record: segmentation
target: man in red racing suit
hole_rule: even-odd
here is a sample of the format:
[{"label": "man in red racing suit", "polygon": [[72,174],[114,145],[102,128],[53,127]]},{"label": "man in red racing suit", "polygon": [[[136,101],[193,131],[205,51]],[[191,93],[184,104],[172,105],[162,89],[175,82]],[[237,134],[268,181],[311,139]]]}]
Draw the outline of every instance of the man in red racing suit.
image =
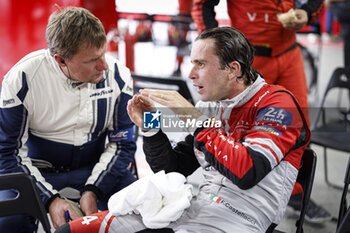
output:
[{"label": "man in red racing suit", "polygon": [[[266,232],[266,230],[279,224],[283,216],[297,176],[302,154],[311,137],[305,118],[292,94],[280,86],[267,84],[259,74],[251,66],[253,58],[252,48],[246,38],[236,29],[227,27],[211,29],[201,34],[196,40],[192,48],[191,59],[194,65],[189,75],[201,96],[201,100],[194,109],[177,91],[146,89],[141,91],[141,96],[135,96],[128,102],[128,113],[134,123],[143,129],[142,120],[143,112],[155,107],[148,98],[168,107],[185,122],[189,119],[206,122],[221,122],[220,126],[215,124],[208,127],[196,126],[187,137],[173,148],[163,130],[147,131],[143,139],[146,158],[153,171],[178,172],[186,176],[192,174],[198,167],[202,167],[204,180],[196,197],[191,200],[191,204],[176,221],[170,223],[167,227],[176,232],[182,230],[189,232]],[[117,216],[106,212],[76,220],[59,229],[56,233],[68,233],[93,232],[87,225],[99,232],[136,232],[145,230],[141,216],[136,214]]]},{"label": "man in red racing suit", "polygon": [[[247,0],[227,0],[227,10],[231,21],[231,25],[244,33],[255,48],[255,55],[253,66],[257,70],[262,73],[264,78],[267,83],[281,85],[293,93],[301,107],[309,124],[308,101],[308,93],[303,59],[300,48],[296,45],[296,31],[307,24],[313,23],[323,7],[323,0],[310,0],[299,6],[295,11],[296,19],[287,24],[280,23],[277,19],[277,15],[288,11],[297,7],[295,0],[265,0],[252,2]],[[214,8],[219,2],[219,0],[193,0],[192,16],[197,26],[198,33],[207,29],[219,26],[215,18]],[[331,215],[322,207],[311,201],[306,216],[307,221],[316,223],[325,221],[331,219]],[[302,194],[302,187],[296,183],[291,200],[290,205],[295,211],[300,211],[300,202]]]}]

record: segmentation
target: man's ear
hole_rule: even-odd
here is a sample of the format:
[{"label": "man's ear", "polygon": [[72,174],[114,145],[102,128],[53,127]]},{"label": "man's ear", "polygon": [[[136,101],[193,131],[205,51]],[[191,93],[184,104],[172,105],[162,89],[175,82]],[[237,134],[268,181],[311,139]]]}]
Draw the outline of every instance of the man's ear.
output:
[{"label": "man's ear", "polygon": [[230,79],[233,79],[238,77],[241,76],[242,72],[241,71],[241,66],[239,62],[238,61],[234,61],[230,63],[228,67],[230,75]]},{"label": "man's ear", "polygon": [[55,61],[60,65],[58,66],[66,66],[65,60],[63,56],[59,54],[55,54],[54,57]]}]

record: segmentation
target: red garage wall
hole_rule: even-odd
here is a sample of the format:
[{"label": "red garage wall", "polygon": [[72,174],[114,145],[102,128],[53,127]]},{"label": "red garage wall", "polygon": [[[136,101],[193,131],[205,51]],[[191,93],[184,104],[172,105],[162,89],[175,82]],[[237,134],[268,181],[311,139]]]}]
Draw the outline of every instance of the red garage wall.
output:
[{"label": "red garage wall", "polygon": [[38,0],[1,0],[0,4],[0,85],[3,77],[15,63],[19,61],[24,56],[30,52],[47,47],[45,37],[45,31],[49,15],[55,10],[57,9],[55,5],[56,4],[63,8],[66,6],[79,6],[87,8],[98,17],[99,17],[108,32],[111,27],[116,27],[117,21],[117,14],[115,10],[115,0]]}]

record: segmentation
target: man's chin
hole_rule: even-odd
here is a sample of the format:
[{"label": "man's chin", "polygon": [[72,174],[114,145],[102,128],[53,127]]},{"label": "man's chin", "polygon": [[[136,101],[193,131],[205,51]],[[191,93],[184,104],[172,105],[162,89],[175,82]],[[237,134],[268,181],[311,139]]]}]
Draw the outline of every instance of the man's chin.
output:
[{"label": "man's chin", "polygon": [[210,101],[207,97],[203,96],[200,96],[200,100],[204,102]]},{"label": "man's chin", "polygon": [[100,77],[91,81],[92,83],[97,84],[104,81],[103,77]]},{"label": "man's chin", "polygon": [[200,95],[199,99],[204,102],[214,101],[218,101],[219,100],[210,96],[202,95]]}]

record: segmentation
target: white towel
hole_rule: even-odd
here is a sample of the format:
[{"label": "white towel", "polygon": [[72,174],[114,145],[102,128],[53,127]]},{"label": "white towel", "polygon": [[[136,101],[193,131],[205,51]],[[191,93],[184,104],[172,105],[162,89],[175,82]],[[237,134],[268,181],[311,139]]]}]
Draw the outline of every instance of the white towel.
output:
[{"label": "white towel", "polygon": [[142,216],[143,222],[147,228],[163,228],[169,225],[170,221],[176,221],[182,214],[184,210],[190,206],[190,201],[192,198],[192,185],[188,184],[185,184],[186,179],[182,174],[173,172],[167,174],[163,171],[158,172],[158,173],[144,177],[138,180],[112,196],[111,197],[108,202],[108,207],[111,214],[115,216],[128,214],[133,212]]}]

